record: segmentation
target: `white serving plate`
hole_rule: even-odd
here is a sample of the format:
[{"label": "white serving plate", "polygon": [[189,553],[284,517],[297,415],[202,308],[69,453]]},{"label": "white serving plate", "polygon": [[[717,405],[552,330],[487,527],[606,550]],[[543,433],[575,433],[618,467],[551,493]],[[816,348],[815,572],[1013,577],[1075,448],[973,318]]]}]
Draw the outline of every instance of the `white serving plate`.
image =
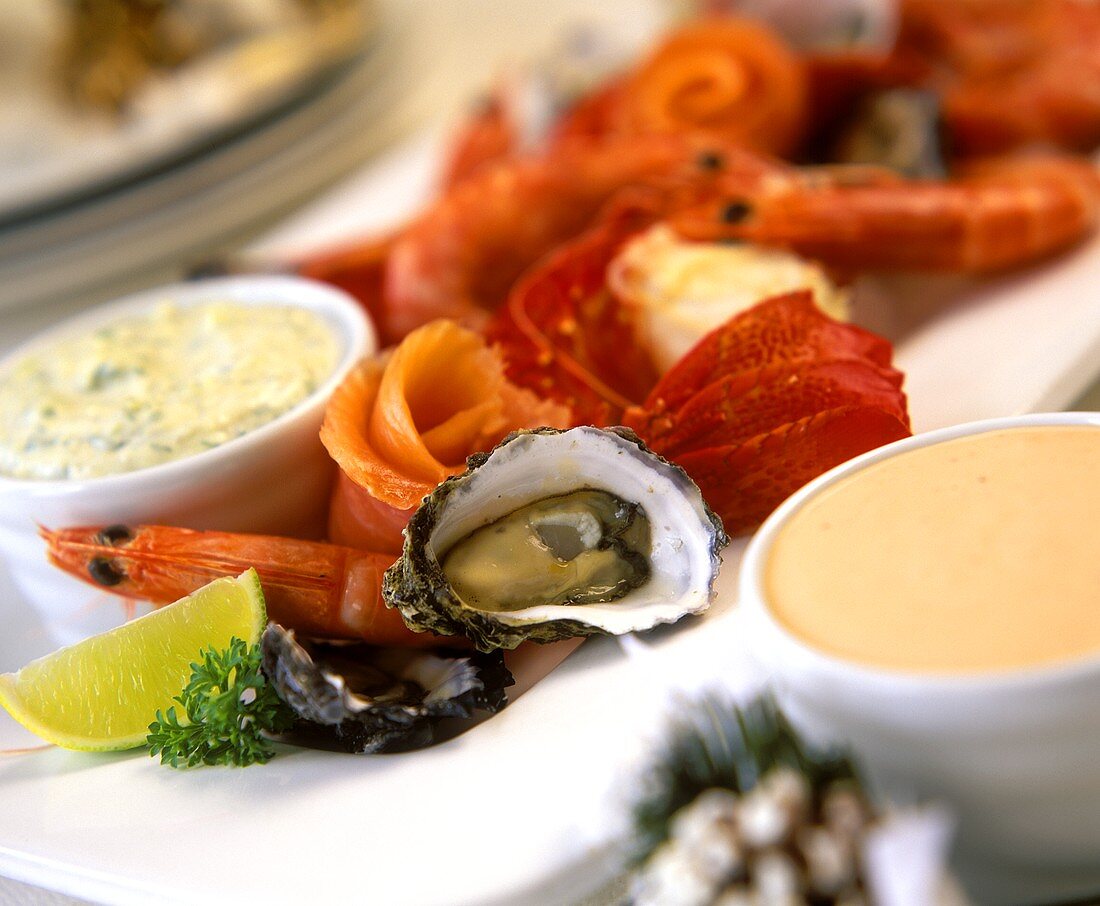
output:
[{"label": "white serving plate", "polygon": [[181,277],[185,270],[223,253],[354,170],[424,114],[406,101],[417,60],[408,52],[411,15],[392,0],[379,0],[379,21],[373,36],[358,56],[310,87],[296,100],[264,115],[254,110],[254,121],[190,154],[98,192],[21,217],[5,218],[0,196],[0,311],[84,300],[85,305]]},{"label": "white serving plate", "polygon": [[[617,869],[613,846],[622,829],[624,780],[643,758],[677,692],[719,682],[741,693],[761,682],[744,651],[736,602],[737,572],[744,542],[727,548],[717,603],[705,617],[648,635],[641,651],[612,639],[589,640],[560,667],[506,710],[466,734],[431,750],[395,756],[358,757],[294,750],[263,768],[172,772],[140,754],[92,755],[55,750],[0,757],[0,874],[85,898],[112,903],[191,903],[201,901],[464,903],[572,902],[599,888]],[[1046,267],[986,286],[912,330],[898,348],[898,363],[906,370],[915,427],[921,431],[958,422],[1067,405],[1100,372],[1100,243],[1099,239]],[[302,246],[316,223],[383,227],[376,213],[391,199],[418,192],[430,180],[436,158],[434,144],[420,142],[382,161],[378,170],[296,220],[258,251],[270,255]],[[0,634],[0,670],[10,670],[54,647],[50,634],[0,574],[5,632]],[[35,739],[0,714],[0,748],[35,745]],[[910,306],[903,319],[878,301],[866,314],[885,325],[920,321]],[[89,617],[121,607],[92,592],[87,603]]]}]

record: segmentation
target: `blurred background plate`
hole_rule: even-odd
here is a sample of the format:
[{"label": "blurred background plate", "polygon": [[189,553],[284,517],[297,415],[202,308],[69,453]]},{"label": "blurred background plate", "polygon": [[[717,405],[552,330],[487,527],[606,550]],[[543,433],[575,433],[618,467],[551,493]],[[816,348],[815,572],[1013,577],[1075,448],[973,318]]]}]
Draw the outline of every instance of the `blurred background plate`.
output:
[{"label": "blurred background plate", "polygon": [[340,68],[365,51],[375,23],[373,0],[329,0],[328,5],[311,0],[187,0],[169,6],[124,0],[63,4],[53,0],[31,4],[7,4],[0,8],[0,223],[5,227],[116,188],[211,150],[220,140],[246,131],[322,90]]},{"label": "blurred background plate", "polygon": [[[396,7],[377,19],[368,42],[359,46],[355,58],[281,96],[277,105],[226,120],[220,132],[200,131],[180,140],[163,158],[147,153],[120,181],[118,168],[134,148],[108,162],[115,175],[104,184],[93,180],[60,204],[57,195],[42,195],[40,209],[0,218],[0,307],[43,305],[62,299],[92,301],[174,277],[182,261],[197,261],[256,231],[344,175],[401,132],[406,120],[391,113],[402,95],[402,52],[408,19]],[[0,184],[11,186],[1,174]]]}]

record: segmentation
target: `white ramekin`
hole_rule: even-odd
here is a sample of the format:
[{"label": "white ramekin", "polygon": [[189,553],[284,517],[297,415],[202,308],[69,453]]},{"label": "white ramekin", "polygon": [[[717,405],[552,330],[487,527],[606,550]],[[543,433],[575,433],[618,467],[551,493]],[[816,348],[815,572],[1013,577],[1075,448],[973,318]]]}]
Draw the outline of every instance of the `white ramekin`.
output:
[{"label": "white ramekin", "polygon": [[326,400],[356,362],[377,349],[376,333],[359,305],[346,293],[314,281],[282,276],[252,276],[203,280],[155,288],[91,309],[29,340],[0,360],[0,372],[29,352],[128,315],[139,314],[166,300],[184,306],[214,301],[231,301],[246,305],[287,305],[315,312],[330,326],[339,344],[339,359],[330,376],[314,393],[280,417],[236,439],[195,455],[136,471],[83,480],[39,481],[0,477],[0,551],[19,590],[48,623],[59,641],[71,641],[64,628],[97,592],[47,563],[36,527],[60,528],[81,525],[158,523],[196,528],[283,534],[322,532],[334,468],[318,437]]},{"label": "white ramekin", "polygon": [[[763,576],[775,538],[791,518],[809,501],[844,478],[879,461],[956,438],[1008,428],[1054,425],[1091,425],[1100,430],[1100,412],[1025,415],[966,424],[912,437],[864,454],[824,474],[793,495],[764,523],[747,548],[740,578],[740,597],[755,656],[771,677],[778,700],[797,726],[818,742],[850,745],[874,786],[896,799],[939,798],[955,809],[959,819],[958,870],[979,903],[1013,903],[1082,896],[1100,891],[1100,654],[1060,666],[973,675],[925,675],[890,671],[849,662],[811,647],[784,628],[769,610]],[[1100,527],[1086,527],[1097,534],[1100,557]]]}]

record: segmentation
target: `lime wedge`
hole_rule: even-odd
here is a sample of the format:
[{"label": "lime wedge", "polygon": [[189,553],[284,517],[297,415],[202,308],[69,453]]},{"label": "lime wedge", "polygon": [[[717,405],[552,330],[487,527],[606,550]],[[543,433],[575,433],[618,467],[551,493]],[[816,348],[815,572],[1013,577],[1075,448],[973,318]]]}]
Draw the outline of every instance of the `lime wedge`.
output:
[{"label": "lime wedge", "polygon": [[235,636],[250,645],[257,643],[266,624],[264,598],[257,573],[252,568],[237,578],[219,578],[183,599],[119,627],[37,659],[14,673],[0,674],[0,703],[17,721],[42,738],[64,748],[84,750],[119,750],[143,745],[157,710],[166,710],[190,679],[192,665],[206,646],[222,651]]}]

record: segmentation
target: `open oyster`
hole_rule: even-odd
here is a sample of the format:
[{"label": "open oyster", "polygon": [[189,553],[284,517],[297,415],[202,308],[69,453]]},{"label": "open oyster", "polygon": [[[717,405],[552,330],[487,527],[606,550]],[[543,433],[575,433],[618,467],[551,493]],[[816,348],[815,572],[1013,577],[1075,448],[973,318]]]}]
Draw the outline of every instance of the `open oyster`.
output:
[{"label": "open oyster", "polygon": [[490,655],[474,652],[430,652],[419,649],[384,648],[360,643],[336,643],[295,639],[294,633],[272,622],[262,636],[263,669],[278,694],[300,718],[291,741],[311,740],[357,753],[405,751],[433,743],[437,724],[444,718],[471,718],[475,709],[495,713],[506,705],[505,687],[514,684],[499,652]]},{"label": "open oyster", "polygon": [[726,537],[719,520],[706,506],[696,485],[680,468],[655,455],[629,429],[584,427],[563,431],[547,428],[513,433],[489,453],[469,457],[467,471],[444,482],[424,502],[407,526],[403,555],[385,575],[383,595],[414,630],[466,635],[482,649],[513,648],[526,638],[542,642],[597,633],[620,634],[674,621],[708,607]]}]

